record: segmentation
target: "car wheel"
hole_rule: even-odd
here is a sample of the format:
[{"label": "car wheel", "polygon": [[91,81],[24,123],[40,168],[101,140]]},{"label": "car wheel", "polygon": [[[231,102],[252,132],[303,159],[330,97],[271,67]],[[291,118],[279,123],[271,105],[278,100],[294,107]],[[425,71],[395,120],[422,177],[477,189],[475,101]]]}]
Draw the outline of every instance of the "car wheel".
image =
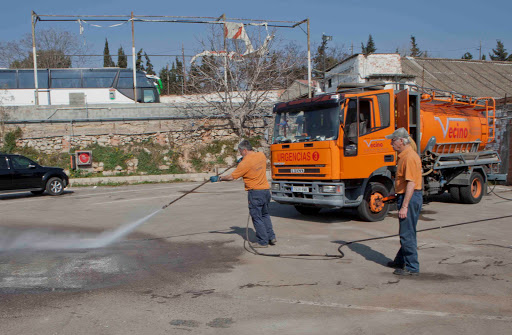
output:
[{"label": "car wheel", "polygon": [[57,177],[53,177],[48,180],[48,181],[46,185],[46,190],[49,194],[53,196],[60,195],[63,193],[64,189],[64,185],[62,179]]},{"label": "car wheel", "polygon": [[309,207],[305,206],[295,205],[295,209],[300,213],[304,215],[314,215],[319,213],[321,209],[322,208],[316,207]]},{"label": "car wheel", "polygon": [[31,191],[31,193],[35,195],[39,195],[43,194],[45,190],[44,189],[42,190]]},{"label": "car wheel", "polygon": [[389,211],[390,204],[381,202],[383,198],[388,196],[388,191],[386,187],[382,184],[377,182],[371,182],[367,187],[365,191],[363,200],[357,209],[359,215],[362,220],[370,222],[380,221],[384,219]]},{"label": "car wheel", "polygon": [[477,172],[473,172],[470,177],[470,183],[468,186],[464,186],[460,187],[460,197],[463,203],[470,204],[474,204],[479,203],[484,193],[484,180],[481,174]]}]

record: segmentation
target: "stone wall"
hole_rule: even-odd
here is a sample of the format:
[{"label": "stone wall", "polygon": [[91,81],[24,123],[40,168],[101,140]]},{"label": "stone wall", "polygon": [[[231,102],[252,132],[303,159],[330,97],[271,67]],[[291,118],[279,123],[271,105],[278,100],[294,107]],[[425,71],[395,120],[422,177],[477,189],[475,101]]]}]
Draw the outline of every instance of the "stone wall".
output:
[{"label": "stone wall", "polygon": [[[170,145],[186,148],[209,143],[215,140],[236,139],[237,135],[225,119],[188,119],[186,120],[161,120],[118,122],[91,122],[46,124],[34,123],[4,126],[4,131],[10,131],[19,126],[23,133],[22,138],[17,141],[17,145],[23,147],[27,146],[45,153],[69,152],[71,148],[84,148],[92,144],[117,147],[149,141],[165,146]],[[271,118],[257,118],[249,121],[246,130],[246,137],[264,136],[270,132]],[[3,140],[3,135],[0,144]]]}]

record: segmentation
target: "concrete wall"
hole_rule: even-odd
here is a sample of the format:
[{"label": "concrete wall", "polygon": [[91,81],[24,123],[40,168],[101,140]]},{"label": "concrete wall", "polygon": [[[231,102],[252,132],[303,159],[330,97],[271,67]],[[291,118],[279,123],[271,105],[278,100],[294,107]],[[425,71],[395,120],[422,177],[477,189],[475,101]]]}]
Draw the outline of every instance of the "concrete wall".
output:
[{"label": "concrete wall", "polygon": [[402,72],[400,58],[400,54],[371,54],[367,56],[359,54],[349,58],[327,72],[327,80],[331,79],[331,85],[326,88],[326,92],[335,92],[337,87],[341,83],[364,83],[368,81],[366,78],[371,75],[386,74],[401,74]]}]

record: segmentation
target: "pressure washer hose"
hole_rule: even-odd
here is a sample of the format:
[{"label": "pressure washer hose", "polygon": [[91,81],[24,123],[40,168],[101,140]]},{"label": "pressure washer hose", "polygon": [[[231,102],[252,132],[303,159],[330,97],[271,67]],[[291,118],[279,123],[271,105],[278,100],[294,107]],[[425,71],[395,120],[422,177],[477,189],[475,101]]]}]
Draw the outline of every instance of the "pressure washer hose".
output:
[{"label": "pressure washer hose", "polygon": [[[338,248],[339,255],[327,254],[311,254],[307,253],[293,254],[267,253],[263,253],[256,250],[249,242],[249,229],[250,213],[247,218],[246,233],[246,238],[244,241],[244,249],[252,253],[257,255],[271,257],[292,258],[315,257],[319,260],[325,260],[340,259],[345,257],[345,255],[340,248],[356,243],[390,238],[400,236],[396,234],[364,239],[350,241],[341,244]],[[478,220],[429,228],[417,230],[417,233],[434,230],[458,226],[475,223],[497,220],[512,217],[512,215],[503,216]],[[198,189],[210,181],[207,179],[199,185],[180,196],[162,207],[162,211],[168,207],[184,197]],[[237,162],[221,172],[216,174],[216,176],[220,176],[230,169],[236,166]],[[493,189],[489,192],[500,198],[510,201],[512,201],[512,199],[505,198],[498,195],[494,192],[495,184]],[[249,244],[250,249],[246,248]]]}]

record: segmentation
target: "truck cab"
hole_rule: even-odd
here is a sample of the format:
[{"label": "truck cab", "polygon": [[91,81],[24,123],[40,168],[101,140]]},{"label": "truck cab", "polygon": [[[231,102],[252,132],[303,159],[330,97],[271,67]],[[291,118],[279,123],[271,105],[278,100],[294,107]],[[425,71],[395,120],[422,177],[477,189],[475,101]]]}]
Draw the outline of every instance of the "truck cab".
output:
[{"label": "truck cab", "polygon": [[356,207],[361,217],[369,222],[384,219],[390,206],[377,201],[393,192],[392,172],[396,164],[396,155],[385,135],[392,133],[395,129],[394,108],[394,90],[373,90],[368,92],[330,94],[274,105],[275,120],[273,140],[271,145],[272,183],[272,196],[276,202],[294,205],[298,211],[304,214],[315,214],[322,208],[333,208]]}]

